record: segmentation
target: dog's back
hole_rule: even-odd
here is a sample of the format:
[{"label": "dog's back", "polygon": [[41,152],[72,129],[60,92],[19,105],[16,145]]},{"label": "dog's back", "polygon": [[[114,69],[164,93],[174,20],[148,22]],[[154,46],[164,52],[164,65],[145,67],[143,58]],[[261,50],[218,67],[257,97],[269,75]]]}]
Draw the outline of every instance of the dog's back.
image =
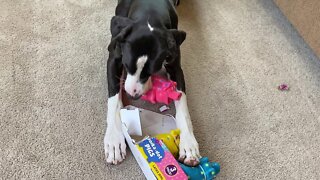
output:
[{"label": "dog's back", "polygon": [[127,17],[133,20],[137,21],[141,21],[143,22],[148,21],[154,25],[155,26],[164,26],[168,29],[177,29],[178,19],[174,6],[175,1],[174,3],[172,0],[119,0],[118,5],[116,9],[116,15],[118,16]]}]

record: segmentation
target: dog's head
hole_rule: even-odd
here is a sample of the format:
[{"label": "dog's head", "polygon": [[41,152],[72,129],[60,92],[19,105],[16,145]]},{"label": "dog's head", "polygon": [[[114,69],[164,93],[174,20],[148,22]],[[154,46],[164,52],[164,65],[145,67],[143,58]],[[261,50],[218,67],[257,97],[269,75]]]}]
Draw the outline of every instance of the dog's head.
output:
[{"label": "dog's head", "polygon": [[139,98],[143,94],[150,89],[152,85],[150,76],[153,74],[158,72],[162,68],[164,64],[169,64],[175,60],[179,55],[179,47],[186,38],[186,33],[175,29],[155,28],[148,21],[144,24],[138,23],[124,17],[114,16],[111,21],[111,31],[113,38],[109,47],[109,48],[114,49],[118,48],[119,54],[122,58],[122,63],[127,73],[127,77],[125,83],[125,91],[134,98]]}]

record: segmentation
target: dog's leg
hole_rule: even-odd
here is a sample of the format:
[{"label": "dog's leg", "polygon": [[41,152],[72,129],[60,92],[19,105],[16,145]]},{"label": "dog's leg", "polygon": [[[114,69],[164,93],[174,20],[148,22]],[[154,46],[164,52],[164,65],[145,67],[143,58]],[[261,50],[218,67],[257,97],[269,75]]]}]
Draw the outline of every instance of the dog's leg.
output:
[{"label": "dog's leg", "polygon": [[114,164],[120,163],[124,160],[126,153],[126,146],[121,126],[120,111],[122,107],[122,103],[121,98],[119,95],[120,89],[120,81],[122,69],[121,57],[115,57],[116,51],[110,51],[108,60],[107,65],[108,91],[109,95],[108,102],[107,123],[107,127],[104,139],[104,146],[106,159],[107,163]]},{"label": "dog's leg", "polygon": [[183,72],[180,66],[180,61],[174,64],[176,65],[165,66],[170,76],[170,79],[177,82],[177,89],[181,91],[182,93],[180,100],[175,101],[176,115],[176,123],[181,132],[180,136],[179,155],[179,160],[185,164],[191,166],[196,166],[199,162],[200,155],[199,150],[198,144],[194,136],[192,124],[187,104],[187,100],[185,92],[185,84]]},{"label": "dog's leg", "polygon": [[106,159],[107,163],[112,164],[117,164],[121,162],[125,159],[126,151],[126,146],[124,138],[121,127],[120,110],[122,107],[122,103],[120,99],[119,94],[114,95],[116,96],[110,97],[108,99],[108,103],[107,124],[107,128],[104,139],[104,144]]}]

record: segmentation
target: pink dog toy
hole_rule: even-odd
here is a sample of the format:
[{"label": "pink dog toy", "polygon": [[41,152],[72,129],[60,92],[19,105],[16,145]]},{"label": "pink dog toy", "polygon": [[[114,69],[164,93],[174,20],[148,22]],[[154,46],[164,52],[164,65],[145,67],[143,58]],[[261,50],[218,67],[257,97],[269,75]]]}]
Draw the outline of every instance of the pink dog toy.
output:
[{"label": "pink dog toy", "polygon": [[161,103],[163,103],[167,105],[173,100],[177,100],[181,97],[181,93],[176,91],[176,82],[169,80],[163,78],[159,76],[152,76],[152,86],[151,90],[150,90],[142,96],[142,99],[150,102],[154,104],[158,102]]}]

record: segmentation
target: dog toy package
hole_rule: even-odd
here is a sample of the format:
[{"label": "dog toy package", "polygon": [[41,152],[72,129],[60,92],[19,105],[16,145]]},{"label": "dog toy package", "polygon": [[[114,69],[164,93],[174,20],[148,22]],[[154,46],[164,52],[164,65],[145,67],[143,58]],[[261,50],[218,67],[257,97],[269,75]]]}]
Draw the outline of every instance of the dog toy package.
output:
[{"label": "dog toy package", "polygon": [[137,146],[140,152],[147,161],[152,171],[158,180],[159,179],[170,179],[183,180],[188,179],[186,175],[180,166],[166,146],[159,140],[155,138],[148,138],[137,144]]},{"label": "dog toy package", "polygon": [[[133,107],[134,106],[128,106],[124,109],[121,109],[120,114],[122,123],[122,127],[125,138],[130,149],[132,153],[144,174],[148,180],[169,180],[173,179],[182,180],[187,180],[188,178],[184,171],[180,166],[178,162],[163,142],[159,139],[154,137],[160,134],[159,138],[168,138],[164,133],[174,130],[170,135],[172,139],[178,138],[178,132],[173,129],[176,129],[175,119],[171,116],[164,115],[150,111]],[[168,142],[171,142],[169,139]],[[175,144],[175,142],[171,143]]]},{"label": "dog toy package", "polygon": [[166,79],[160,76],[153,76],[151,77],[152,81],[152,88],[145,94],[141,97],[142,99],[150,102],[154,104],[157,103],[163,103],[168,105],[173,100],[177,100],[181,97],[181,93],[176,91],[176,82]]}]

